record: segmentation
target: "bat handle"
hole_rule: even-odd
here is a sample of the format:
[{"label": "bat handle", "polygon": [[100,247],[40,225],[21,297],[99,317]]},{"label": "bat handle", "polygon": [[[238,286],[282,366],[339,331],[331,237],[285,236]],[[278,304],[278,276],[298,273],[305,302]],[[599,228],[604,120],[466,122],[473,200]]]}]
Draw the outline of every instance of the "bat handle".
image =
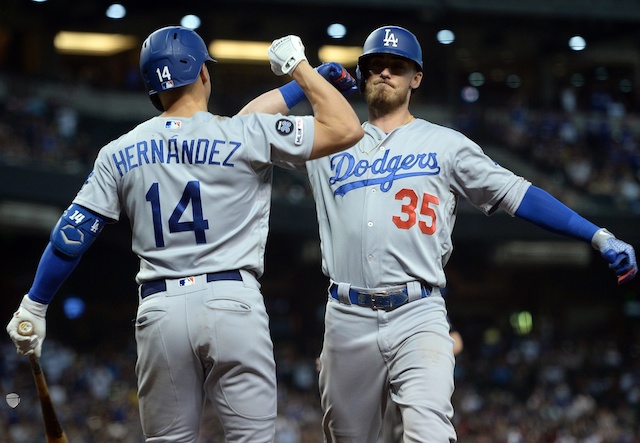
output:
[{"label": "bat handle", "polygon": [[[25,336],[31,336],[34,331],[33,325],[30,321],[24,320],[18,324],[17,330],[20,335]],[[34,374],[41,374],[42,370],[39,359],[35,354],[36,353],[32,353],[28,355]]]},{"label": "bat handle", "polygon": [[20,322],[17,329],[18,329],[18,333],[23,336],[28,336],[32,335],[34,331],[33,324],[29,321],[24,321]]},{"label": "bat handle", "polygon": [[[18,324],[17,331],[19,335],[26,336],[31,336],[34,331],[33,325],[30,321],[24,320]],[[38,369],[38,373],[42,371],[40,365],[39,360],[35,353],[32,353],[28,356],[32,367],[34,370]]]}]

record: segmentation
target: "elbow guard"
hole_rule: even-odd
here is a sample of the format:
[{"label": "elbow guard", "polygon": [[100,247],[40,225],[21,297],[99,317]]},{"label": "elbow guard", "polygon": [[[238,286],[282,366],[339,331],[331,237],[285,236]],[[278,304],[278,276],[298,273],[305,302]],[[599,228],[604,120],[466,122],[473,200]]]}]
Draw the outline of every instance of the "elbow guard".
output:
[{"label": "elbow guard", "polygon": [[85,208],[74,203],[67,208],[52,231],[50,237],[50,241],[54,248],[61,253],[69,257],[73,258],[81,256],[89,247],[103,228],[105,224],[104,220],[95,214]]}]

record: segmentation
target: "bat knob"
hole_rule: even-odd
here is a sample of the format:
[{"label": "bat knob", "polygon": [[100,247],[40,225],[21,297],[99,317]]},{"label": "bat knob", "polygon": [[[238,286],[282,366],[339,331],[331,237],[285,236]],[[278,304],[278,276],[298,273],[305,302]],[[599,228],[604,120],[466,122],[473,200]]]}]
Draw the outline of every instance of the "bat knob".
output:
[{"label": "bat knob", "polygon": [[33,332],[33,326],[31,322],[27,321],[23,321],[19,323],[18,328],[18,333],[23,336],[28,336],[32,334]]}]

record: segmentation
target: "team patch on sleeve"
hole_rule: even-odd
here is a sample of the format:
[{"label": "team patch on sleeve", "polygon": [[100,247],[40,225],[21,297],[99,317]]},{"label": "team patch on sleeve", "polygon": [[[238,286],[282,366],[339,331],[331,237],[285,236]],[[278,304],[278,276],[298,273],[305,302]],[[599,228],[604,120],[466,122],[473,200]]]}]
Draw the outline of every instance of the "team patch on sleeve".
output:
[{"label": "team patch on sleeve", "polygon": [[293,124],[290,120],[286,119],[279,119],[276,123],[276,130],[282,135],[286,135],[284,136],[291,134],[293,131]]}]

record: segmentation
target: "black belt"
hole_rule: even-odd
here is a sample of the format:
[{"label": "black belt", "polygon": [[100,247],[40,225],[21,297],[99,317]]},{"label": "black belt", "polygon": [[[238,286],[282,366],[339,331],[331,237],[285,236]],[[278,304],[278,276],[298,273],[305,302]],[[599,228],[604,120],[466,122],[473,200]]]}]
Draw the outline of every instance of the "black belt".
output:
[{"label": "black belt", "polygon": [[[142,299],[156,293],[166,291],[166,281],[162,279],[152,281],[142,284],[140,293]],[[226,280],[242,281],[242,277],[239,270],[232,270],[206,274],[206,278],[207,282]]]},{"label": "black belt", "polygon": [[[409,296],[406,285],[402,289],[383,291],[374,291],[376,290],[366,291],[349,289],[349,299],[352,304],[365,307],[369,307],[375,310],[381,310],[390,311],[409,302]],[[331,296],[336,300],[340,300],[338,293],[338,284],[332,283],[329,290]],[[421,298],[425,298],[429,296],[432,290],[431,286],[421,285]]]}]

